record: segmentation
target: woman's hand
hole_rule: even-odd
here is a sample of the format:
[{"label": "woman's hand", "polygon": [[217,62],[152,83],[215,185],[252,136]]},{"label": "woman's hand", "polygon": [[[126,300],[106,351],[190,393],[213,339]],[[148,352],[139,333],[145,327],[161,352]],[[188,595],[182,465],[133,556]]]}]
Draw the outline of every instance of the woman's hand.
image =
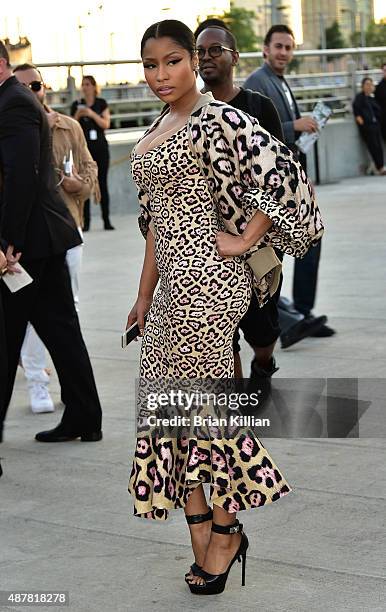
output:
[{"label": "woman's hand", "polygon": [[223,257],[232,257],[241,255],[245,253],[250,247],[243,238],[242,236],[235,236],[231,234],[223,232],[219,232],[216,237],[216,241],[218,253]]},{"label": "woman's hand", "polygon": [[364,125],[364,121],[362,117],[362,116],[359,115],[355,117],[357,124],[361,126]]},{"label": "woman's hand", "polygon": [[81,108],[77,110],[74,116],[74,119],[78,121],[79,121],[80,118],[85,117],[91,117],[93,113],[93,112],[90,108],[86,107],[85,108]]},{"label": "woman's hand", "polygon": [[81,176],[78,173],[75,166],[73,166],[72,175],[68,177],[64,175],[63,171],[60,171],[62,188],[69,194],[80,194],[84,186],[85,182]]},{"label": "woman's hand", "polygon": [[137,322],[140,330],[140,335],[143,336],[144,324],[144,318],[145,314],[149,311],[153,300],[152,296],[147,297],[139,296],[138,297],[133,307],[129,313],[127,321],[126,328],[127,329],[132,325]]},{"label": "woman's hand", "polygon": [[217,233],[216,240],[218,253],[224,257],[232,257],[239,256],[245,253],[254,245],[260,242],[265,233],[269,230],[273,223],[271,219],[261,211],[257,211],[249,222],[245,225],[243,234],[239,236],[234,236],[233,234],[222,232]]},{"label": "woman's hand", "polygon": [[6,254],[7,268],[7,273],[12,274],[21,272],[21,270],[17,268],[17,265],[22,254],[21,252],[16,253],[16,255],[14,255],[14,249],[13,245],[9,245],[7,248]]}]

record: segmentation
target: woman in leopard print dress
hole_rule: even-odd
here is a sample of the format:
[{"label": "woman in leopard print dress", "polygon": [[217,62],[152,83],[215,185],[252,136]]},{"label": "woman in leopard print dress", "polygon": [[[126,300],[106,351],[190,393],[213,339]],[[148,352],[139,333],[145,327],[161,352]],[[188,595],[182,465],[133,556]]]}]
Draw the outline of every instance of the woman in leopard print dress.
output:
[{"label": "woman in leopard print dress", "polygon": [[[141,53],[147,82],[156,95],[169,105],[167,110],[156,120],[136,146],[132,155],[132,174],[138,189],[141,206],[140,227],[146,241],[145,257],[137,300],[128,317],[128,326],[137,320],[143,332],[140,369],[140,379],[160,382],[172,379],[230,379],[233,375],[232,339],[236,327],[249,305],[253,281],[261,304],[268,298],[268,279],[253,280],[250,268],[245,263],[245,255],[267,245],[274,245],[293,255],[302,255],[324,230],[306,178],[290,151],[261,128],[257,121],[197,90],[195,75],[197,63],[192,32],[180,22],[168,20],[151,26],[143,36]],[[198,516],[190,526],[195,562],[188,577],[191,589],[206,588],[207,577],[226,573],[235,554],[245,555],[247,541],[236,518],[236,512],[266,505],[288,494],[290,487],[261,442],[250,429],[243,428],[228,437],[185,438],[139,435],[128,488],[134,498],[134,514],[140,517],[165,520],[170,509],[183,508],[187,517]],[[213,504],[213,528],[204,492],[202,483],[210,483],[210,498]],[[148,310],[150,314],[144,327],[144,315]]]}]

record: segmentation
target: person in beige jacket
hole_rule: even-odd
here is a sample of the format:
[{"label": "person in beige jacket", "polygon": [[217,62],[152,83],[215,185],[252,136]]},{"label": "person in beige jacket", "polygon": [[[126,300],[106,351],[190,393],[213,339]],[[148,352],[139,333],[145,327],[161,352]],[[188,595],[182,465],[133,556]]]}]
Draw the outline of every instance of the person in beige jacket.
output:
[{"label": "person in beige jacket", "polygon": [[[45,104],[45,96],[46,88],[40,72],[33,64],[26,63],[18,66],[14,69],[14,73],[20,82],[29,87],[47,112],[47,116],[52,132],[52,139],[53,159],[58,177],[58,187],[61,195],[76,223],[79,232],[82,236],[83,212],[84,203],[93,193],[97,202],[100,198],[97,174],[97,166],[91,156],[82,130],[78,122],[63,114],[54,111]],[[36,413],[54,411],[54,405],[48,390],[49,378],[46,366],[46,353],[44,345],[29,323],[21,353],[21,360],[28,383],[31,407],[32,411]],[[67,251],[66,259],[69,270],[76,309],[78,310],[79,296],[79,281],[82,257],[83,243]],[[72,168],[67,165],[68,172],[64,173],[64,161],[72,160]]]}]

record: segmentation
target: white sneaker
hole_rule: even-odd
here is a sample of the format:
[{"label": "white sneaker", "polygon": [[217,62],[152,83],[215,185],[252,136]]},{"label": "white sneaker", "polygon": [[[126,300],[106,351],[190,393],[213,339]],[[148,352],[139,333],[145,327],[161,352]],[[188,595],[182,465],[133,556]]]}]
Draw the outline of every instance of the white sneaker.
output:
[{"label": "white sneaker", "polygon": [[42,383],[34,383],[29,385],[29,389],[30,401],[31,409],[33,413],[40,413],[53,412],[55,409],[53,401],[49,393],[47,384]]}]

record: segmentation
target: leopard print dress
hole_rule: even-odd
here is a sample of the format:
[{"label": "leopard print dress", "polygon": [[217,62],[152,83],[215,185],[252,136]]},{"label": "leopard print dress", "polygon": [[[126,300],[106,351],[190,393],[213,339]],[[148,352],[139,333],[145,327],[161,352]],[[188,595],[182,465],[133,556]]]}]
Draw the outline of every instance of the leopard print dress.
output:
[{"label": "leopard print dress", "polygon": [[[147,216],[151,218],[151,228],[155,236],[155,253],[160,279],[145,328],[141,351],[140,378],[151,380],[197,378],[232,378],[234,368],[232,340],[237,324],[246,311],[250,302],[252,281],[250,271],[240,257],[222,258],[216,250],[216,233],[224,230],[224,225],[196,160],[189,147],[186,125],[161,144],[142,155],[133,152],[131,161],[132,175],[138,189],[146,191],[149,197]],[[291,489],[259,439],[248,429],[231,438],[197,439],[138,437],[128,489],[134,498],[134,514],[146,518],[166,520],[170,509],[184,508],[195,487],[202,483],[210,483],[210,501],[231,513],[268,504],[287,494]]]}]

